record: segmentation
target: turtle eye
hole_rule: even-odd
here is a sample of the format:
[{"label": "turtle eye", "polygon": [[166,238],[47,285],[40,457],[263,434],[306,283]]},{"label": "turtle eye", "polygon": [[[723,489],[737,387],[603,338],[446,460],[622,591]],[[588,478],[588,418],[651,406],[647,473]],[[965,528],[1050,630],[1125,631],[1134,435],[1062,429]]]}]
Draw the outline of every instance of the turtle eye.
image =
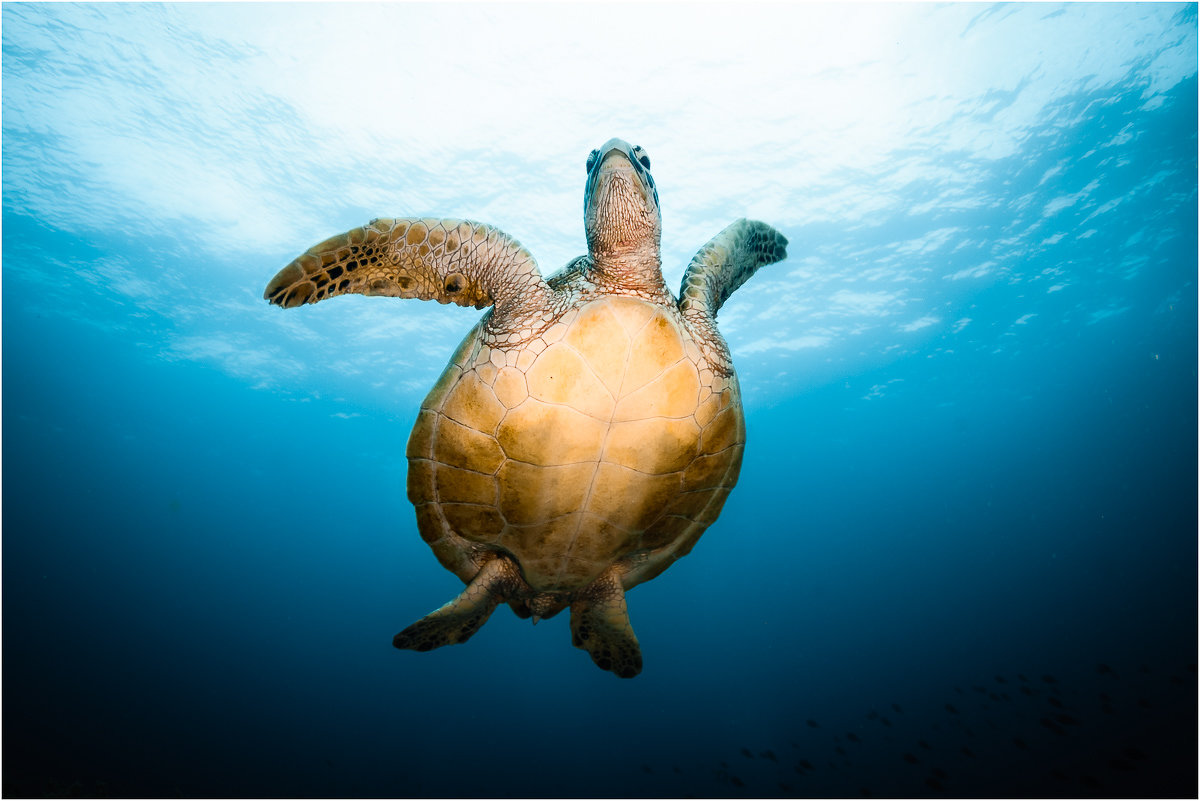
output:
[{"label": "turtle eye", "polygon": [[635,146],[633,152],[638,160],[646,169],[650,169],[651,164],[649,157],[645,152],[641,146]]},{"label": "turtle eye", "polygon": [[590,173],[599,155],[599,150],[593,150],[589,155],[586,165],[586,171]]}]

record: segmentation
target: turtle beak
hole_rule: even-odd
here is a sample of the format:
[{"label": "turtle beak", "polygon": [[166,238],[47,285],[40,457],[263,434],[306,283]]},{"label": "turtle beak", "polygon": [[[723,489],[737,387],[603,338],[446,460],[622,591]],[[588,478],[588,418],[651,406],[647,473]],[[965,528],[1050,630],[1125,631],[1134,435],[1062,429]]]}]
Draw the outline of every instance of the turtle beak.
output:
[{"label": "turtle beak", "polygon": [[594,169],[597,175],[604,173],[624,172],[636,176],[638,180],[632,181],[641,188],[645,195],[648,190],[647,170],[633,154],[633,147],[623,140],[613,138],[600,149],[600,156]]},{"label": "turtle beak", "polygon": [[617,176],[623,177],[639,190],[643,202],[657,209],[658,202],[656,188],[648,170],[634,154],[634,147],[624,140],[614,137],[597,150],[598,155],[590,170],[585,191],[585,207],[595,199],[595,194]]}]

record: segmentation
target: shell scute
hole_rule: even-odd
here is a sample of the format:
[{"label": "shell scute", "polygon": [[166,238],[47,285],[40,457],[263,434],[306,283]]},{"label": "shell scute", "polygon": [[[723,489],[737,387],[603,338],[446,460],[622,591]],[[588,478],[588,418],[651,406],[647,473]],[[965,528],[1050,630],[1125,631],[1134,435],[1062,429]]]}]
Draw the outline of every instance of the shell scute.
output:
[{"label": "shell scute", "polygon": [[505,459],[496,438],[441,416],[437,422],[437,434],[434,439],[432,455],[435,460],[443,464],[484,473],[493,473]]},{"label": "shell scute", "polygon": [[744,426],[740,406],[727,406],[719,413],[703,428],[701,436],[701,452],[708,454],[718,453],[733,445],[744,442]]},{"label": "shell scute", "polygon": [[638,420],[612,423],[604,451],[604,460],[648,474],[662,474],[681,471],[697,456],[697,442],[699,429],[690,417],[681,420],[667,419]]},{"label": "shell scute", "polygon": [[595,303],[583,308],[566,333],[565,340],[586,362],[589,368],[607,388],[610,394],[618,396],[629,360],[630,338],[613,312],[604,303]]},{"label": "shell scute", "polygon": [[497,474],[500,493],[499,509],[509,524],[524,525],[544,523],[579,510],[577,499],[586,493],[595,472],[595,464],[586,462],[566,465],[540,466],[508,459]]},{"label": "shell scute", "polygon": [[504,454],[510,458],[538,465],[566,464],[586,461],[594,462],[598,459],[604,440],[606,424],[568,406],[548,404],[530,397],[516,408],[508,412],[497,431],[497,437]]},{"label": "shell scute", "polygon": [[462,503],[496,505],[497,483],[494,476],[453,467],[443,464],[438,464],[434,472],[436,499],[442,503]]},{"label": "shell scute", "polygon": [[[632,341],[632,353],[624,380],[623,391],[628,392],[639,388],[661,377],[665,370],[685,358],[685,354],[681,334],[677,325],[662,315],[657,315],[646,323],[636,334]],[[692,368],[695,373],[694,363],[687,361]]]},{"label": "shell scute", "polygon": [[525,374],[518,368],[505,367],[499,370],[492,384],[492,388],[498,401],[508,409],[514,408],[524,401],[529,395]]},{"label": "shell scute", "polygon": [[697,526],[694,521],[686,517],[674,514],[662,514],[654,524],[646,530],[642,538],[642,547],[649,549],[663,548],[676,542]]},{"label": "shell scute", "polygon": [[454,421],[481,432],[493,433],[507,410],[497,397],[492,387],[488,386],[475,370],[465,372],[448,394],[441,408],[442,414]]},{"label": "shell scute", "polygon": [[733,465],[735,454],[722,451],[715,454],[702,455],[696,458],[686,469],[683,476],[683,490],[687,492],[717,488],[731,485],[727,483],[727,478]]},{"label": "shell scute", "polygon": [[445,521],[439,508],[434,502],[414,504],[420,534],[425,541],[432,544],[445,539]]},{"label": "shell scute", "polygon": [[621,465],[602,461],[598,466],[586,509],[596,517],[605,519],[627,532],[643,532],[661,515],[663,510],[680,491],[682,478],[680,472],[663,475],[647,475]]},{"label": "shell scute", "polygon": [[441,509],[447,522],[460,536],[475,542],[493,542],[498,539],[505,523],[500,514],[493,505],[457,503],[441,503]]},{"label": "shell scute", "polygon": [[681,418],[696,414],[700,383],[695,365],[684,360],[665,370],[655,379],[623,397],[617,406],[614,419],[620,421],[653,418]]},{"label": "shell scute", "polygon": [[613,397],[606,386],[577,352],[566,344],[560,343],[552,346],[538,356],[525,375],[530,396],[548,403],[565,404],[594,417],[607,419],[613,412]]},{"label": "shell scute", "polygon": [[410,459],[427,459],[432,458],[432,444],[437,415],[434,411],[424,409],[418,413],[417,420],[411,433],[406,448],[406,456]]},{"label": "shell scute", "polygon": [[637,538],[635,534],[618,525],[607,515],[596,515],[584,512],[578,532],[573,540],[567,553],[567,559],[574,561],[577,567],[591,566],[597,572],[612,562],[614,558],[623,554]]},{"label": "shell scute", "polygon": [[434,483],[434,477],[435,464],[427,459],[410,458],[407,480],[407,492],[409,500],[416,505],[436,500],[436,493]]}]

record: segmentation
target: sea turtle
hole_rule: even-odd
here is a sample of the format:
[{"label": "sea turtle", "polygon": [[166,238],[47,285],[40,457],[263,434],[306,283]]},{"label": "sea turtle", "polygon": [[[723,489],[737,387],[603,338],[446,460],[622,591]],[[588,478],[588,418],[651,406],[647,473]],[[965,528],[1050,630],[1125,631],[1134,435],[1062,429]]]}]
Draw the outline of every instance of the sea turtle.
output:
[{"label": "sea turtle", "polygon": [[588,155],[584,207],[588,251],[545,280],[530,253],[511,237],[490,225],[458,219],[378,219],[312,247],[272,278],[263,297],[288,308],[348,293],[424,299],[491,308],[470,331],[421,407],[407,446],[409,498],[415,507],[419,530],[440,562],[468,585],[459,596],[394,636],[394,646],[422,651],[468,640],[503,601],[521,618],[549,618],[569,606],[573,644],[588,651],[597,666],[628,678],[641,671],[642,657],[626,611],[625,591],[656,576],[688,551],[715,520],[738,477],[746,437],[741,399],[729,352],[714,319],[724,301],[761,266],[785,259],[785,236],[760,221],[737,220],[700,249],[685,272],[678,301],[665,284],[660,267],[661,209],[645,150],[614,138]]}]

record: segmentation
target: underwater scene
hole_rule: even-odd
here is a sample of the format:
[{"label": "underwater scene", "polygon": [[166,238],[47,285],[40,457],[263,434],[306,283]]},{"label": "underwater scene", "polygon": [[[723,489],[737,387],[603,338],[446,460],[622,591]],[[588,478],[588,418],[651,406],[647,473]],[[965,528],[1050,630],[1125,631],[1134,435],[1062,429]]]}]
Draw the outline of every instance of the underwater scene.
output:
[{"label": "underwater scene", "polygon": [[[3,4],[2,533],[3,797],[1197,797],[1197,9],[1194,3],[943,4],[417,3]],[[570,610],[503,602],[467,641],[418,652],[431,638],[391,638],[465,591],[452,536],[430,548],[409,498],[409,440],[424,400],[477,322],[503,315],[512,281],[480,290],[470,272],[443,274],[423,297],[466,304],[403,300],[408,284],[347,283],[349,264],[287,267],[313,246],[379,218],[458,218],[494,225],[532,256],[528,286],[600,293],[575,258],[606,264],[584,210],[612,137],[628,143],[618,160],[661,211],[661,270],[671,301],[701,278],[740,385],[746,444],[737,484],[690,553],[624,593],[641,672],[604,665]],[[743,286],[712,248],[709,273],[684,272],[703,246],[741,217],[766,224],[788,240]],[[506,483],[530,498],[502,509],[511,518],[561,490],[531,481]],[[629,464],[662,454],[650,429],[629,443]],[[533,561],[489,584],[513,593],[534,575]],[[544,443],[556,458],[578,433],[571,422]],[[611,620],[623,620],[616,594],[587,596]],[[614,514],[644,501],[606,484]],[[684,303],[704,326],[713,320],[691,288]],[[511,598],[464,593],[469,608]]]}]

